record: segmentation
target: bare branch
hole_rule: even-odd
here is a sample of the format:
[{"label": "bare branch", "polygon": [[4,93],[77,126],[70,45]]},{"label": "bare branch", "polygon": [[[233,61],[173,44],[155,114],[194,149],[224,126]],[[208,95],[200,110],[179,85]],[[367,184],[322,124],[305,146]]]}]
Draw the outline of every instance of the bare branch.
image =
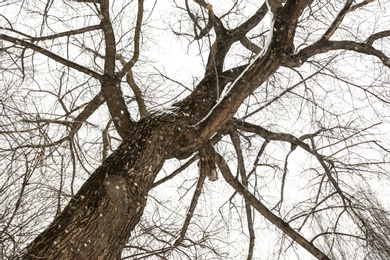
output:
[{"label": "bare branch", "polygon": [[[248,179],[246,172],[244,158],[243,154],[242,154],[240,137],[239,136],[236,129],[231,127],[230,133],[230,137],[232,141],[234,147],[237,154],[238,165],[238,169],[240,174],[243,186],[247,189],[249,184]],[[255,233],[253,223],[252,212],[252,208],[249,202],[245,200],[245,207],[246,211],[247,223],[249,235],[249,242],[248,255],[247,259],[249,260],[253,258],[254,249],[255,243]]]},{"label": "bare branch", "polygon": [[380,39],[388,37],[390,37],[390,30],[385,30],[387,31],[383,31],[373,34],[367,38],[366,43],[366,44],[371,45],[377,40]]},{"label": "bare branch", "polygon": [[[142,94],[141,90],[136,82],[135,82],[133,74],[132,68],[129,68],[126,74],[126,81],[129,85],[131,88],[135,96],[135,99],[137,103],[141,118],[145,117],[148,113],[144,98]],[[122,64],[124,66],[128,65],[122,56],[118,55],[118,58]]]},{"label": "bare branch", "polygon": [[200,197],[205,180],[206,176],[205,172],[200,172],[199,178],[197,184],[190,206],[187,212],[186,217],[181,230],[179,238],[175,241],[174,246],[178,246],[184,239],[188,228],[192,218],[198,202],[199,197]]},{"label": "bare branch", "polygon": [[365,0],[355,5],[350,8],[349,12],[355,11],[356,9],[360,8],[365,5],[371,3],[375,1],[376,0]]},{"label": "bare branch", "polygon": [[28,48],[32,50],[40,53],[48,57],[57,62],[81,72],[90,76],[100,81],[102,80],[102,75],[99,74],[87,68],[64,58],[47,50],[32,43],[16,38],[2,34],[0,34],[0,39]]},{"label": "bare branch", "polygon": [[262,215],[268,220],[284,232],[292,239],[299,244],[314,256],[319,259],[330,259],[323,252],[310,242],[292,228],[291,228],[289,224],[274,214],[259,200],[248,191],[239,181],[235,179],[223,157],[217,153],[215,153],[215,160],[223,176],[230,186],[244,197],[248,203],[249,203]]},{"label": "bare branch", "polygon": [[259,54],[260,53],[262,49],[258,46],[252,42],[246,37],[245,36],[240,39],[240,43],[249,50],[256,54]]},{"label": "bare branch", "polygon": [[262,21],[266,15],[267,11],[267,6],[265,2],[256,12],[256,13],[243,23],[236,28],[232,30],[233,38],[238,38],[245,35]]},{"label": "bare branch", "polygon": [[334,33],[338,28],[345,16],[348,12],[353,1],[354,0],[347,0],[346,5],[345,3],[344,8],[340,11],[338,15],[334,21],[325,33],[320,40],[320,42],[327,41]]},{"label": "bare branch", "polygon": [[136,123],[132,120],[129,112],[120,87],[120,77],[115,73],[116,49],[115,34],[110,19],[109,0],[101,0],[102,27],[105,39],[105,45],[104,76],[102,80],[102,91],[104,96],[116,129],[123,140],[127,138],[129,134],[134,127]]},{"label": "bare branch", "polygon": [[42,41],[51,40],[63,37],[67,37],[75,35],[81,34],[92,31],[101,29],[101,25],[99,24],[100,25],[95,25],[89,26],[74,30],[72,30],[51,35],[37,37],[28,35],[12,28],[6,28],[0,27],[0,29],[3,29],[8,31],[17,33],[29,39],[33,42],[38,41]]},{"label": "bare branch", "polygon": [[192,157],[186,162],[184,164],[174,171],[169,175],[155,182],[152,186],[152,188],[154,188],[159,185],[173,178],[182,172],[198,159],[198,155],[196,155]]},{"label": "bare branch", "polygon": [[[299,66],[309,59],[311,57],[318,54],[325,53],[330,51],[343,50],[347,50],[369,55],[375,56],[380,59],[385,66],[390,68],[390,58],[386,54],[367,43],[360,43],[352,41],[327,41],[323,42],[318,42],[303,49],[298,53],[292,57],[292,59],[285,63],[287,66],[291,60],[294,63],[290,63]],[[388,32],[381,35],[384,36],[388,36]],[[380,38],[375,38],[376,40]]]},{"label": "bare branch", "polygon": [[144,0],[138,0],[138,7],[137,18],[134,35],[134,52],[133,56],[130,61],[125,64],[122,69],[118,72],[118,78],[120,79],[127,73],[131,70],[134,65],[138,60],[140,52],[140,39],[142,22],[144,10],[143,8]]}]

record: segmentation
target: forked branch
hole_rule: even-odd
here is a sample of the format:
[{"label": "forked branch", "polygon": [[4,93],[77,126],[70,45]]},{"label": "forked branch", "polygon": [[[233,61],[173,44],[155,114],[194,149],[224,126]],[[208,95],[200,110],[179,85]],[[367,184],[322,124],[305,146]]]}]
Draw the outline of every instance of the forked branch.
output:
[{"label": "forked branch", "polygon": [[214,153],[214,159],[218,166],[223,176],[229,185],[235,190],[253,207],[263,216],[276,226],[286,234],[297,243],[318,259],[329,260],[331,259],[311,242],[310,242],[296,231],[285,221],[274,214],[259,200],[247,189],[236,179],[235,179],[223,157],[217,153]]}]

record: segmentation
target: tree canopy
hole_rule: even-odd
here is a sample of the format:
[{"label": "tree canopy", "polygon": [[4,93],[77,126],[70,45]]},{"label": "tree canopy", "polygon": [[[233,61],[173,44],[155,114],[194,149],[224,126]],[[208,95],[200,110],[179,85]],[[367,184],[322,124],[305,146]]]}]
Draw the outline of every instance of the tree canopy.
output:
[{"label": "tree canopy", "polygon": [[47,259],[390,259],[390,195],[388,191],[390,173],[390,2],[386,0],[354,0],[332,1],[308,0],[144,1],[72,0],[1,1],[0,24],[0,258]]}]

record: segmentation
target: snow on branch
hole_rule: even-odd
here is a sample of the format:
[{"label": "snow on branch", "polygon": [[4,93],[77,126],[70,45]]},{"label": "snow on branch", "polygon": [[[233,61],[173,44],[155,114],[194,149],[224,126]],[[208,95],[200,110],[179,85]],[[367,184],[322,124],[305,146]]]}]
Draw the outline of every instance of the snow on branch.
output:
[{"label": "snow on branch", "polygon": [[278,9],[282,7],[282,5],[281,0],[266,0],[267,6],[269,11],[273,13],[274,15]]}]

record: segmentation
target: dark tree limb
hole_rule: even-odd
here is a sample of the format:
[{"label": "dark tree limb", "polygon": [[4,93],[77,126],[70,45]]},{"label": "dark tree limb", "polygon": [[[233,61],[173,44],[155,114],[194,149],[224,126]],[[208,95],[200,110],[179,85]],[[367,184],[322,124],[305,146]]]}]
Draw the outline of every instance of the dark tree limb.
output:
[{"label": "dark tree limb", "polygon": [[15,28],[6,28],[0,27],[2,29],[19,34],[29,39],[33,42],[38,41],[43,41],[55,39],[62,37],[67,37],[75,35],[81,34],[92,31],[101,29],[101,25],[100,24],[98,25],[94,25],[85,27],[78,29],[63,32],[55,34],[37,37],[29,35],[14,29]]},{"label": "dark tree limb", "polygon": [[134,35],[134,51],[133,56],[130,61],[124,64],[122,69],[118,72],[118,78],[120,79],[126,74],[131,71],[132,68],[137,61],[138,61],[140,52],[140,47],[141,29],[143,17],[144,10],[143,8],[144,0],[138,0],[138,7],[136,23]]},{"label": "dark tree limb", "polygon": [[[244,161],[244,157],[242,153],[241,144],[240,138],[235,128],[231,127],[230,132],[230,137],[237,155],[238,166],[238,170],[241,177],[242,183],[245,188],[248,189],[249,182],[248,181],[248,177],[246,173],[245,165]],[[249,235],[249,246],[248,251],[247,260],[251,260],[253,257],[255,242],[255,234],[254,230],[252,212],[252,208],[249,202],[245,200],[245,207],[246,211],[247,223]]]},{"label": "dark tree limb", "polygon": [[86,121],[103,103],[104,105],[105,100],[102,92],[99,92],[92,100],[88,102],[88,103],[81,113],[74,119],[74,122],[71,128],[71,133],[74,134],[82,125],[82,123]]},{"label": "dark tree limb", "polygon": [[241,37],[245,35],[251,30],[257,26],[264,18],[267,13],[267,6],[265,2],[256,12],[256,13],[243,23],[236,28],[232,30],[232,37],[236,39],[240,39]]},{"label": "dark tree limb", "polygon": [[[231,122],[236,125],[236,126],[239,130],[258,134],[260,136],[266,140],[270,140],[281,141],[289,142],[291,145],[298,146],[310,153],[312,152],[312,148],[301,139],[291,134],[287,133],[283,133],[273,132],[262,127],[261,126],[250,123],[235,119],[232,119]],[[317,135],[316,134],[321,132],[323,130],[319,130],[319,131],[311,135],[313,136]],[[307,139],[305,134],[304,138]]]},{"label": "dark tree limb", "polygon": [[347,50],[369,55],[378,57],[386,67],[390,68],[390,58],[383,52],[368,44],[383,37],[387,37],[390,33],[386,32],[382,34],[376,34],[375,37],[366,43],[362,43],[351,41],[332,41],[318,42],[311,45],[303,49],[289,59],[286,60],[284,65],[288,67],[294,67],[301,66],[305,62],[312,56],[324,53],[331,51],[343,50]]},{"label": "dark tree limb", "polygon": [[131,119],[120,85],[120,77],[115,73],[116,49],[116,45],[114,31],[110,19],[109,0],[101,0],[102,28],[104,34],[105,46],[104,75],[101,81],[102,85],[102,91],[105,99],[116,130],[123,140],[127,138],[129,134],[135,126],[135,122]]},{"label": "dark tree limb", "polygon": [[288,67],[292,67],[301,66],[305,62],[311,57],[318,54],[325,53],[330,51],[343,50],[347,50],[369,55],[375,56],[381,60],[386,67],[390,67],[390,58],[383,52],[379,50],[372,46],[372,45],[376,40],[390,36],[390,31],[386,30],[381,32],[376,33],[368,37],[366,41],[363,43],[352,41],[328,41],[338,28],[345,16],[350,12],[354,11],[359,8],[373,1],[371,0],[366,0],[351,7],[353,0],[348,0],[345,5],[336,18],[334,22],[330,25],[325,33],[318,41],[311,45],[301,50],[295,55],[291,56],[291,59],[287,59],[284,65]]},{"label": "dark tree limb", "polygon": [[251,41],[245,36],[240,39],[240,43],[246,48],[256,54],[258,54],[260,53],[262,49]]},{"label": "dark tree limb", "polygon": [[347,0],[343,8],[339,13],[336,18],[333,22],[329,27],[322,37],[321,36],[320,42],[323,42],[329,40],[330,38],[338,28],[345,16],[348,12],[352,4],[353,0]]},{"label": "dark tree limb", "polygon": [[367,38],[366,43],[367,44],[371,46],[372,46],[373,43],[377,40],[383,38],[390,37],[390,30],[387,30],[383,31],[376,33],[373,34]]},{"label": "dark tree limb", "polygon": [[173,178],[179,174],[180,173],[187,168],[198,159],[198,157],[197,155],[190,158],[190,159],[177,169],[167,176],[155,182],[152,186],[152,188],[154,188],[159,185]]},{"label": "dark tree limb", "polygon": [[314,245],[296,231],[285,221],[274,214],[259,200],[251,193],[236,179],[235,179],[223,157],[217,153],[214,153],[214,158],[223,176],[229,185],[241,195],[242,195],[247,202],[252,206],[262,215],[268,220],[276,226],[297,243],[318,259],[326,260],[330,260],[330,258]]},{"label": "dark tree limb", "polygon": [[[145,117],[148,113],[144,98],[141,90],[137,83],[135,82],[133,74],[132,68],[129,68],[126,74],[126,81],[132,90],[134,94],[136,102],[137,102],[138,108],[140,115],[141,118]],[[126,63],[126,62],[122,56],[118,55],[118,58],[122,64],[123,65],[125,66],[130,63]]]},{"label": "dark tree limb", "polygon": [[102,80],[102,75],[101,75],[96,72],[78,64],[68,60],[52,52],[32,43],[13,37],[2,34],[0,34],[0,39],[13,43],[17,45],[22,46],[42,54],[43,55],[49,58],[70,68],[71,68],[88,75],[98,80]]},{"label": "dark tree limb", "polygon": [[186,234],[187,231],[194,213],[200,196],[202,191],[206,176],[205,172],[201,171],[199,177],[191,203],[186,215],[186,217],[182,227],[181,230],[180,234],[176,241],[175,240],[174,247],[175,247],[179,246],[185,238]]},{"label": "dark tree limb", "polygon": [[[216,40],[211,45],[205,72],[205,76],[212,75],[215,77],[215,88],[211,88],[210,91],[217,91],[217,98],[223,90],[223,84],[220,84],[218,75],[222,73],[225,59],[233,43],[239,41],[247,39],[245,35],[259,23],[264,18],[267,11],[266,5],[264,4],[258,9],[256,13],[245,22],[236,28],[230,31],[225,28],[220,18],[215,15],[211,5],[204,1],[194,1],[197,3],[208,11],[209,16],[209,20],[208,24],[205,28],[207,32],[212,28],[214,28],[216,35]],[[189,10],[188,4],[186,0],[187,7],[187,11],[194,22],[194,24],[199,26],[193,14]],[[253,44],[250,43],[251,49],[258,50]]]}]

